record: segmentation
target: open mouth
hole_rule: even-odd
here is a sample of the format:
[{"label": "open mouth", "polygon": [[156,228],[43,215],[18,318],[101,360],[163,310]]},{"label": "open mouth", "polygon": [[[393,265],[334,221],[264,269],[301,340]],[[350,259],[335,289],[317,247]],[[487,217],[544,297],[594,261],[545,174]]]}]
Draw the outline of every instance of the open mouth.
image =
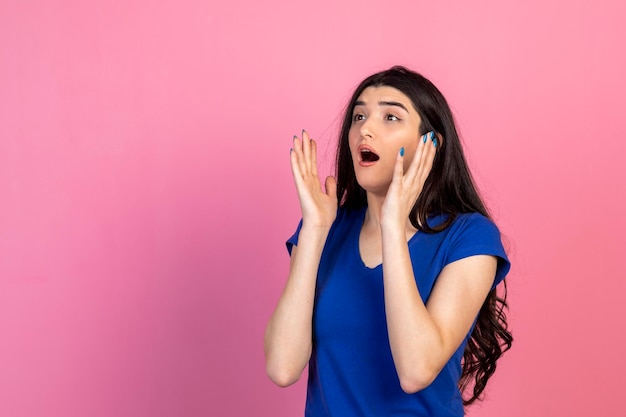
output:
[{"label": "open mouth", "polygon": [[380,159],[378,155],[369,149],[363,147],[360,151],[361,160],[364,162],[374,162],[379,160]]}]

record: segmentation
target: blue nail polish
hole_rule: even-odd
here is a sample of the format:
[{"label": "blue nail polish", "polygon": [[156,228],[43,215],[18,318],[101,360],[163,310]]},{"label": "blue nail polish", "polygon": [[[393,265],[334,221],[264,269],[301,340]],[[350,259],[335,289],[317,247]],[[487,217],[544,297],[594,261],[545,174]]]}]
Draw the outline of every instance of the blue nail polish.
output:
[{"label": "blue nail polish", "polygon": [[431,131],[430,134],[430,139],[434,140],[435,136],[435,135],[434,131]]},{"label": "blue nail polish", "polygon": [[422,137],[423,143],[426,143],[427,139],[427,135],[429,134],[424,134]]},{"label": "blue nail polish", "polygon": [[400,150],[400,156],[404,156],[404,148],[403,146]]},{"label": "blue nail polish", "polygon": [[437,147],[437,139],[435,138],[434,137],[433,142],[434,147]]}]

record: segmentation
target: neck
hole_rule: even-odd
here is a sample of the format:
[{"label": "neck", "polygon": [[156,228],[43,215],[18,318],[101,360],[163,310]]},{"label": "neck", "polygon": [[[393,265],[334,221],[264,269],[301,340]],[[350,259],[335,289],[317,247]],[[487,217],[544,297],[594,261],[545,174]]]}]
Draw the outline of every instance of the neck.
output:
[{"label": "neck", "polygon": [[[369,230],[374,230],[381,231],[381,220],[382,208],[386,195],[380,195],[369,192],[367,192],[367,208],[363,227]],[[407,236],[412,236],[417,230],[412,224],[408,217],[406,220],[406,230]]]},{"label": "neck", "polygon": [[364,226],[371,228],[380,229],[380,224],[382,208],[385,196],[376,195],[367,191],[367,208],[365,217],[364,222]]}]

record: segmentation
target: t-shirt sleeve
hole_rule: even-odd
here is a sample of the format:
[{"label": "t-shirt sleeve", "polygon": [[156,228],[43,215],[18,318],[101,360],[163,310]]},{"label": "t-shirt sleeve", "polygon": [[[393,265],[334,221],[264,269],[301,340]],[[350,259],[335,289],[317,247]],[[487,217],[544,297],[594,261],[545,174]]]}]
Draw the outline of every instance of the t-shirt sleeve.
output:
[{"label": "t-shirt sleeve", "polygon": [[472,214],[460,219],[460,223],[452,235],[446,264],[471,256],[480,255],[491,255],[497,257],[498,263],[494,283],[492,288],[495,288],[505,277],[510,269],[510,262],[502,243],[500,232],[495,224],[487,218],[479,214]]},{"label": "t-shirt sleeve", "polygon": [[290,256],[294,245],[298,246],[297,245],[299,235],[302,225],[302,220],[300,220],[296,230],[292,236],[286,241],[286,246],[289,253]]}]

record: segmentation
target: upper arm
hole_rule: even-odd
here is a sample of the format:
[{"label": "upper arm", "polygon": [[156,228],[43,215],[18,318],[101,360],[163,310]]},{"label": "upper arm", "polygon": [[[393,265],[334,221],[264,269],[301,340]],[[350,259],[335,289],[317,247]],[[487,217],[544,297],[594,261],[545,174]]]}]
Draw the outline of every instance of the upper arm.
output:
[{"label": "upper arm", "polygon": [[470,329],[493,285],[497,267],[497,257],[489,255],[474,255],[455,261],[445,266],[438,277],[426,305],[433,321],[438,328],[443,346],[443,352],[448,360],[460,346]]},{"label": "upper arm", "polygon": [[290,260],[290,270],[294,263],[294,261],[297,255],[297,246],[296,244],[292,244],[289,248]]}]

